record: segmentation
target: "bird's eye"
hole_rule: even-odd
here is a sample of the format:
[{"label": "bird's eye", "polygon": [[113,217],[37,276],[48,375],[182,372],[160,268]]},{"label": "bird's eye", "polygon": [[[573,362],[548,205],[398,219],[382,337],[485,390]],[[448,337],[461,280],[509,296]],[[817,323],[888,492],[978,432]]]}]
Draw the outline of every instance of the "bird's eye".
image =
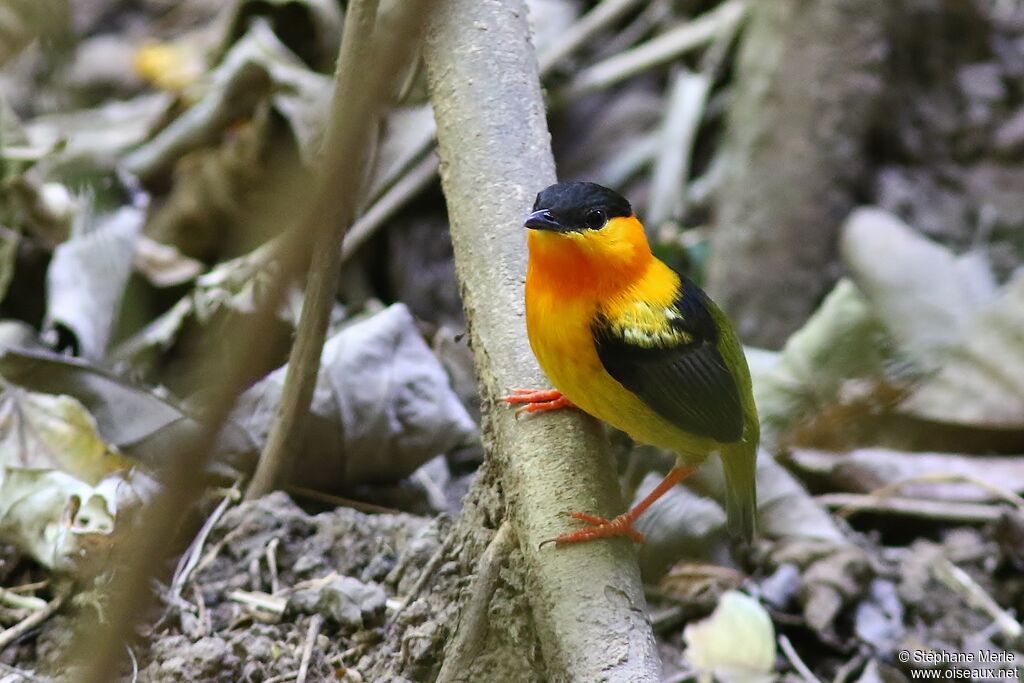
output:
[{"label": "bird's eye", "polygon": [[586,215],[585,222],[585,226],[590,229],[597,230],[603,227],[607,220],[605,212],[600,209],[591,209]]}]

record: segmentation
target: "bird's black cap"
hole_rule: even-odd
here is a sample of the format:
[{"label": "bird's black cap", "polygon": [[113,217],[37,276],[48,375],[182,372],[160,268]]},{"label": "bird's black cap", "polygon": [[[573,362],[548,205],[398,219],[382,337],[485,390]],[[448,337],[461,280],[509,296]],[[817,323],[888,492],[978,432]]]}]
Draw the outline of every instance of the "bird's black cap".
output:
[{"label": "bird's black cap", "polygon": [[549,186],[538,194],[532,212],[527,218],[525,224],[527,228],[563,232],[601,229],[608,219],[615,217],[626,217],[632,215],[632,207],[626,199],[614,191],[598,184],[587,182],[566,182]]}]

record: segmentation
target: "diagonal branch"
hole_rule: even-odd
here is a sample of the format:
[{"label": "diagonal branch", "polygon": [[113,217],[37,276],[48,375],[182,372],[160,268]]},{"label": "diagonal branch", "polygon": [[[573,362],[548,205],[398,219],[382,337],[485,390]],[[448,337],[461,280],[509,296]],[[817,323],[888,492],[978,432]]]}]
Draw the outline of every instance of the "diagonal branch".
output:
[{"label": "diagonal branch", "polygon": [[[522,221],[538,191],[556,179],[536,61],[528,36],[525,4],[520,0],[449,0],[430,21],[425,54],[437,127],[443,186],[448,204],[455,257],[485,408],[512,387],[546,385],[528,346],[524,324],[525,237]],[[599,425],[576,411],[516,421],[511,411],[493,407],[485,413],[483,430],[488,455],[498,466],[511,518],[530,579],[529,599],[550,680],[606,680],[657,681],[660,668],[633,550],[623,542],[597,542],[559,550],[537,546],[566,529],[565,510],[580,509],[611,517],[621,508],[613,465],[603,445]]]},{"label": "diagonal branch", "polygon": [[[281,400],[256,471],[246,491],[246,499],[251,500],[271,492],[285,475],[290,454],[296,452],[301,439],[303,419],[309,409],[316,383],[331,310],[335,300],[340,267],[342,239],[355,214],[357,193],[366,146],[363,126],[345,125],[345,120],[364,122],[374,119],[376,114],[368,98],[357,94],[371,89],[366,63],[377,12],[378,0],[353,0],[347,7],[343,36],[335,76],[335,86],[324,144],[325,152],[320,177],[319,201],[306,217],[303,232],[314,236],[310,267],[296,338],[291,350]],[[348,159],[342,153],[355,154]]]}]

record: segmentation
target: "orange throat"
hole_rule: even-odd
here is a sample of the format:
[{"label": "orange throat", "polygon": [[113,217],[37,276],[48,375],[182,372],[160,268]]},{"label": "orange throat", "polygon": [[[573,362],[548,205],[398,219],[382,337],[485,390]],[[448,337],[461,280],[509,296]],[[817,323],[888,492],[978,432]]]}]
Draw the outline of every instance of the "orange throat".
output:
[{"label": "orange throat", "polygon": [[527,279],[528,285],[557,293],[559,297],[603,300],[630,286],[642,277],[654,259],[647,242],[643,227],[635,217],[613,218],[602,230],[577,233],[557,233],[531,230],[527,236],[530,255]]}]

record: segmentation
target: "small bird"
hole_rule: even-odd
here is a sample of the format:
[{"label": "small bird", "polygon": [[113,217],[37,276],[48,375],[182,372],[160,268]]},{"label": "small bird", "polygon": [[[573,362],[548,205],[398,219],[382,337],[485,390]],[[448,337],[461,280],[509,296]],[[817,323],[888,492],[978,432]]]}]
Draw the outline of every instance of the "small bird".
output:
[{"label": "small bird", "polygon": [[625,197],[594,182],[569,182],[552,185],[538,194],[532,213],[527,216],[529,259],[525,291],[528,334],[532,350],[556,390],[515,389],[504,401],[530,413],[574,406],[630,435],[634,440],[676,452],[678,462],[656,489],[631,510],[611,520],[576,511],[569,515],[589,526],[553,539],[557,545],[618,536],[644,541],[631,524],[662,495],[694,471],[711,453],[720,453],[726,480],[726,504],[730,531],[749,540],[754,535],[756,511],[755,465],[759,436],[759,425],[748,366],[741,346],[726,316],[699,287],[652,255],[643,227]]}]

